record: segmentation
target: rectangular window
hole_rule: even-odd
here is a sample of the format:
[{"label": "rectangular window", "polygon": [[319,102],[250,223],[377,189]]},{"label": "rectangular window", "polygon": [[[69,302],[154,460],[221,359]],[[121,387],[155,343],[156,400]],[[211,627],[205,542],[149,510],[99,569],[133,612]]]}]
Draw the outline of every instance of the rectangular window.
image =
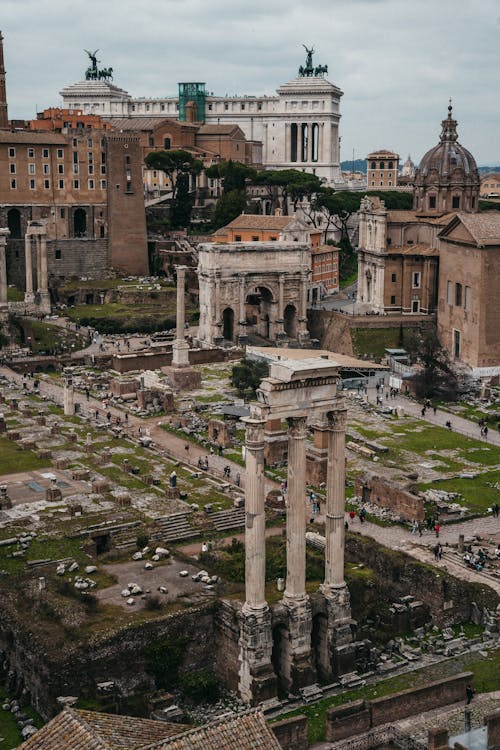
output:
[{"label": "rectangular window", "polygon": [[252,236],[252,241],[259,241],[259,237],[257,236]]},{"label": "rectangular window", "polygon": [[447,281],[447,304],[452,305],[453,303],[453,286],[451,281]]},{"label": "rectangular window", "polygon": [[57,148],[57,157],[58,159],[62,159],[63,157],[63,149],[59,148],[58,150]]},{"label": "rectangular window", "polygon": [[45,180],[43,181],[43,185],[45,189],[45,190],[49,190],[50,186],[50,180]]},{"label": "rectangular window", "polygon": [[465,292],[464,309],[466,310],[470,310],[471,308],[471,288],[468,286],[465,287]]},{"label": "rectangular window", "polygon": [[391,305],[395,305],[396,303],[396,299],[395,295],[392,295],[390,298],[390,303]]},{"label": "rectangular window", "polygon": [[429,196],[429,208],[434,209],[436,208],[436,196]]},{"label": "rectangular window", "polygon": [[101,182],[101,189],[106,189],[107,185],[107,181],[104,179],[102,179]]},{"label": "rectangular window", "polygon": [[9,157],[15,157],[16,154],[15,149],[16,148],[10,147],[9,150]]},{"label": "rectangular window", "polygon": [[77,164],[73,164],[73,172],[74,174],[78,174],[79,172],[79,165]]},{"label": "rectangular window", "polygon": [[79,152],[75,151],[73,153],[73,162],[74,164],[78,164],[78,153]]},{"label": "rectangular window", "polygon": [[89,179],[88,184],[88,188],[90,189],[94,189],[94,181],[93,179]]},{"label": "rectangular window", "polygon": [[28,166],[28,173],[32,175],[36,173],[35,166],[35,164],[34,163],[30,163]]},{"label": "rectangular window", "polygon": [[10,174],[15,174],[16,172],[16,165],[12,163],[10,164],[9,165],[9,170]]},{"label": "rectangular window", "polygon": [[49,149],[45,148],[42,151],[42,155],[44,159],[48,159],[49,157]]},{"label": "rectangular window", "polygon": [[17,184],[16,179],[12,179],[11,182],[11,189],[15,189],[17,188]]},{"label": "rectangular window", "polygon": [[455,305],[458,306],[462,306],[462,284],[456,282],[455,287]]},{"label": "rectangular window", "polygon": [[55,251],[55,259],[61,259],[62,256],[60,248]]},{"label": "rectangular window", "polygon": [[29,188],[32,190],[36,189],[35,188],[35,181],[34,179],[30,179],[29,182]]},{"label": "rectangular window", "polygon": [[64,180],[60,179],[58,182],[58,186],[60,190],[64,189]]},{"label": "rectangular window", "polygon": [[459,209],[460,207],[460,197],[458,196],[453,196],[452,199],[452,208],[455,209]]},{"label": "rectangular window", "polygon": [[241,235],[235,235],[235,242],[241,242],[242,238]]},{"label": "rectangular window", "polygon": [[34,148],[28,148],[28,158],[35,158],[35,152]]},{"label": "rectangular window", "polygon": [[44,164],[43,167],[43,173],[47,175],[48,174],[50,174],[50,164]]},{"label": "rectangular window", "polygon": [[79,181],[78,179],[74,179],[73,182],[73,188],[75,189],[79,189],[80,185],[79,186]]},{"label": "rectangular window", "polygon": [[391,281],[394,283],[395,283],[397,279],[396,274],[397,273],[392,273],[391,277]]},{"label": "rectangular window", "polygon": [[270,239],[270,241],[277,241],[278,237],[277,239],[277,236],[271,236]]},{"label": "rectangular window", "polygon": [[58,164],[57,167],[58,174],[62,175],[63,173],[64,175],[64,165],[62,164]]},{"label": "rectangular window", "polygon": [[460,331],[456,330],[453,330],[453,348],[454,358],[458,359],[460,357],[461,339],[460,341],[461,337]]},{"label": "rectangular window", "polygon": [[76,148],[77,148],[78,144],[78,141],[75,137],[72,142],[73,147]]},{"label": "rectangular window", "polygon": [[63,219],[65,218],[65,209],[63,206],[60,210],[60,218]]},{"label": "rectangular window", "polygon": [[412,284],[413,288],[420,288],[421,275],[420,272],[414,272],[412,276],[413,281]]},{"label": "rectangular window", "polygon": [[92,138],[88,138],[87,144],[89,148],[92,148],[93,144],[93,142]]}]

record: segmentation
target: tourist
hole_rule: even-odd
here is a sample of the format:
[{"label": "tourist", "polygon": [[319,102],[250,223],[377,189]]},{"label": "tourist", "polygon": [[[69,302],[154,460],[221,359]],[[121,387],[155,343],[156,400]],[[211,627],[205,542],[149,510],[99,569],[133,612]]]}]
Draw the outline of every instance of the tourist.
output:
[{"label": "tourist", "polygon": [[177,482],[177,475],[174,469],[169,476],[169,486],[172,488],[176,488]]},{"label": "tourist", "polygon": [[238,487],[240,487],[241,477],[239,471],[236,475],[235,480],[237,488]]},{"label": "tourist", "polygon": [[190,453],[189,452],[189,444],[186,443],[184,447],[185,447],[186,454]]},{"label": "tourist", "polygon": [[470,683],[466,685],[466,704],[468,705],[470,704],[473,697],[473,689]]},{"label": "tourist", "polygon": [[436,522],[434,529],[435,531],[436,538],[439,538],[440,528],[441,528],[439,522]]},{"label": "tourist", "polygon": [[221,456],[223,455],[223,449],[222,445],[219,445],[218,448],[218,455]]},{"label": "tourist", "polygon": [[419,537],[422,537],[423,529],[423,524],[419,521],[418,520],[417,527],[419,535]]},{"label": "tourist", "polygon": [[452,425],[450,420],[447,420],[445,424],[445,425],[451,432],[452,428]]},{"label": "tourist", "polygon": [[350,516],[351,521],[353,521],[356,515],[355,511],[353,510],[352,509],[349,513],[349,518]]},{"label": "tourist", "polygon": [[433,549],[434,553],[435,560],[438,561],[439,559],[439,546],[440,545],[436,544]]},{"label": "tourist", "polygon": [[486,425],[484,425],[483,432],[484,437],[487,438],[488,432],[488,426]]}]

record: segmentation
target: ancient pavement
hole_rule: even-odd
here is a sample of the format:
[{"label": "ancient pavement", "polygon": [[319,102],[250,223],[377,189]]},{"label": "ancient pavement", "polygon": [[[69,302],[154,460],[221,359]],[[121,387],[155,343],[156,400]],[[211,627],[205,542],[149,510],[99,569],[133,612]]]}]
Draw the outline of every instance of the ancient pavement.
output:
[{"label": "ancient pavement", "polygon": [[[500,595],[500,580],[465,567],[446,548],[446,544],[457,544],[459,534],[464,534],[465,538],[479,536],[484,539],[490,539],[496,544],[500,543],[500,519],[489,516],[444,526],[440,533],[440,541],[443,546],[444,553],[441,561],[435,562],[432,549],[436,543],[434,534],[426,531],[421,538],[400,526],[381,526],[365,521],[362,525],[357,517],[350,525],[350,530],[371,537],[385,546],[403,551],[422,561],[434,564],[465,580],[487,583]],[[147,428],[157,449],[164,452],[170,457],[188,464],[196,471],[198,458],[207,458],[207,449],[161,429],[161,419],[154,417],[147,419],[129,417],[128,433],[133,437],[139,436],[137,430],[141,425],[143,436]],[[227,460],[224,456],[208,455],[209,472],[221,477],[225,466],[231,465],[231,477],[229,481],[234,482],[237,473],[241,474],[241,487],[245,485],[244,468]],[[100,401],[92,397],[87,401],[82,393],[79,398],[75,391],[75,400],[80,402],[82,412],[94,418],[97,409],[101,423],[105,421],[105,415],[107,411]],[[49,379],[40,381],[40,393],[61,404],[63,400],[63,387]],[[451,416],[455,430],[480,439],[479,429],[473,421]],[[421,406],[400,395],[395,402],[404,408],[406,413],[421,418]],[[428,408],[424,419],[430,423],[442,425],[451,417],[447,412],[437,411],[436,415]],[[23,377],[6,367],[1,367],[0,374],[22,385]],[[500,435],[490,432],[488,442],[500,445]],[[123,425],[123,412],[110,404],[109,409],[113,416],[121,416]],[[268,479],[268,489],[278,485]],[[375,391],[369,393],[369,400],[375,400]],[[186,553],[194,553],[190,545],[186,545]],[[315,518],[320,523],[325,519],[320,515]],[[305,504],[305,513],[310,516],[310,511]]]}]

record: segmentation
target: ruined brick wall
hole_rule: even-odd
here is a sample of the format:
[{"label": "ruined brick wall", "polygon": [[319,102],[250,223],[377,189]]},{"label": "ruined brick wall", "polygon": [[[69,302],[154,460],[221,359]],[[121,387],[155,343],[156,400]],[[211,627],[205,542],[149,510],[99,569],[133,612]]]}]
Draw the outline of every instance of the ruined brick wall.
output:
[{"label": "ruined brick wall", "polygon": [[[387,508],[398,514],[404,519],[410,521],[414,520],[423,521],[425,517],[424,503],[423,499],[412,493],[400,485],[384,477],[368,474],[363,475],[365,476],[357,477],[355,483],[355,493],[358,497],[363,498],[380,507]],[[366,497],[367,489],[370,497]]]},{"label": "ruined brick wall", "polygon": [[[154,370],[163,367],[170,366],[172,362],[172,351],[166,351],[159,353],[137,354],[132,354],[113,356],[112,366],[117,372],[122,373],[132,370]],[[190,351],[189,357],[191,365],[206,364],[236,360],[241,359],[241,352],[231,352],[220,349],[198,349]]]},{"label": "ruined brick wall", "polygon": [[222,600],[216,615],[216,641],[217,645],[214,668],[219,679],[231,690],[237,692],[238,688],[239,658],[240,649],[239,644],[240,627],[239,616],[240,606],[237,602],[229,600]]},{"label": "ruined brick wall", "polygon": [[307,750],[309,746],[308,739],[308,724],[306,715],[300,715],[277,722],[270,725],[271,728],[283,750]]},{"label": "ruined brick wall", "polygon": [[[482,608],[495,609],[500,600],[493,590],[483,585],[458,580],[441,569],[437,570],[421,563],[401,552],[387,549],[373,540],[349,532],[346,536],[346,560],[350,562],[362,563],[374,571],[376,584],[371,592],[378,593],[381,602],[387,600],[387,594],[389,590],[392,601],[399,597],[411,595],[422,601],[429,610],[436,625],[442,627],[470,620],[474,601]],[[355,617],[359,616],[353,601],[353,613]],[[365,600],[362,605],[366,608]],[[446,557],[446,547],[444,553]]]},{"label": "ruined brick wall", "polygon": [[375,726],[400,719],[436,708],[465,700],[466,685],[473,683],[473,673],[466,672],[452,677],[430,683],[422,687],[402,691],[394,695],[380,698],[370,701],[371,726]]},{"label": "ruined brick wall", "polygon": [[213,603],[193,610],[163,617],[135,626],[125,627],[113,633],[90,639],[85,643],[73,641],[66,635],[64,648],[59,648],[61,641],[54,629],[53,642],[43,643],[28,631],[29,623],[23,628],[20,622],[4,611],[0,628],[0,649],[3,653],[4,672],[14,672],[12,694],[18,694],[24,685],[30,692],[31,703],[44,718],[48,719],[60,709],[56,701],[58,695],[74,695],[92,699],[96,694],[96,683],[114,680],[120,694],[126,696],[155,690],[154,679],[146,670],[146,655],[148,647],[163,638],[183,640],[183,656],[178,675],[204,670],[213,671],[216,654],[216,643],[214,625],[214,612],[217,605]]},{"label": "ruined brick wall", "polygon": [[336,742],[368,731],[371,728],[369,708],[364,700],[358,700],[344,705],[328,709],[326,721],[326,740],[332,742]]}]

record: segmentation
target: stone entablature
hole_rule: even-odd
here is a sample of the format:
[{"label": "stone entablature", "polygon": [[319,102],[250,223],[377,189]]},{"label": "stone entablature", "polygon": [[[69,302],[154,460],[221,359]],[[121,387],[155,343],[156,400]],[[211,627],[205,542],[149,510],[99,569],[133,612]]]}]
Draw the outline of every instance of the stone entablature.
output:
[{"label": "stone entablature", "polygon": [[288,339],[305,342],[308,337],[306,322],[307,292],[311,269],[311,252],[308,245],[296,243],[274,242],[260,242],[248,243],[238,242],[234,243],[206,243],[198,246],[199,261],[198,266],[200,305],[199,341],[202,346],[220,344],[223,340],[244,343],[250,330],[276,343]]}]

